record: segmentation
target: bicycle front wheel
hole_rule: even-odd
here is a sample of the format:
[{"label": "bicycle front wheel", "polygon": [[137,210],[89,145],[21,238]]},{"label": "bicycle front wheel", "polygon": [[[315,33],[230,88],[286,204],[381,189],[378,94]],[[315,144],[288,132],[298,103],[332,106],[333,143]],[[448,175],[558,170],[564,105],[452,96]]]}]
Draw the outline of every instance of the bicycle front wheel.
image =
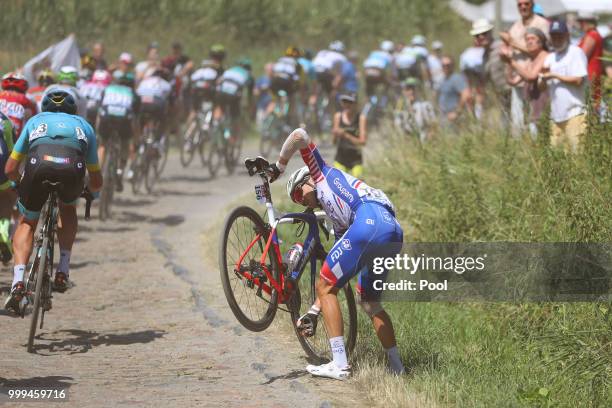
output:
[{"label": "bicycle front wheel", "polygon": [[[329,340],[322,313],[320,314],[316,331],[314,336],[310,337],[303,337],[298,331],[296,325],[297,321],[302,314],[306,313],[316,299],[315,282],[319,279],[318,275],[314,281],[310,279],[310,274],[303,274],[298,285],[298,290],[295,295],[301,297],[292,302],[291,313],[292,324],[300,344],[306,353],[309,359],[318,364],[331,361],[332,357]],[[340,305],[343,324],[343,328],[346,351],[349,357],[352,353],[355,346],[357,334],[357,313],[355,299],[350,283],[347,283],[343,289],[339,290],[337,297]],[[307,267],[310,263],[306,263]]]},{"label": "bicycle front wheel", "polygon": [[[278,306],[278,294],[265,274],[264,267],[260,262],[270,231],[265,225],[260,215],[248,207],[238,207],[231,212],[227,218],[222,232],[219,259],[222,285],[230,308],[239,322],[246,328],[252,331],[263,331],[273,322]],[[275,281],[279,281],[279,266],[273,249],[268,254],[266,267]]]},{"label": "bicycle front wheel", "polygon": [[180,160],[183,167],[188,167],[193,159],[195,152],[196,147],[195,142],[198,131],[199,133],[199,128],[197,120],[194,120],[189,123],[183,135],[183,143],[181,149],[180,156]]},{"label": "bicycle front wheel", "polygon": [[104,183],[102,191],[100,195],[99,212],[99,217],[101,221],[105,221],[108,218],[110,218],[111,209],[111,205],[114,193],[114,181],[116,176],[115,159],[115,153],[112,144],[113,140],[112,138],[106,149],[102,172]]},{"label": "bicycle front wheel", "polygon": [[27,350],[30,354],[34,352],[34,340],[38,324],[39,315],[42,304],[41,302],[42,290],[45,273],[47,266],[47,258],[46,254],[48,249],[49,243],[48,236],[43,239],[42,247],[38,248],[37,254],[38,262],[34,262],[32,269],[30,273],[36,274],[36,281],[34,297],[33,308],[31,316],[29,333],[27,345]]}]

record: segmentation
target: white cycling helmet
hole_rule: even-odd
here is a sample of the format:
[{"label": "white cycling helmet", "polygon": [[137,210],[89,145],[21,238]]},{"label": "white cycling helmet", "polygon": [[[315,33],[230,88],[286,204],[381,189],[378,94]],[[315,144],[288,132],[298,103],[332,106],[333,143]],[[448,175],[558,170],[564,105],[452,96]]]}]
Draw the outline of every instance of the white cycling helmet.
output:
[{"label": "white cycling helmet", "polygon": [[329,48],[330,50],[342,53],[345,51],[345,46],[342,41],[338,40],[337,40],[330,42]]},{"label": "white cycling helmet", "polygon": [[310,174],[308,166],[303,166],[291,174],[287,183],[287,192],[289,197],[292,201],[296,202],[293,198],[294,193],[296,188],[300,187],[306,183],[310,177]]},{"label": "white cycling helmet", "polygon": [[388,40],[385,40],[380,43],[380,49],[383,51],[390,53],[394,51],[394,44],[392,41]]},{"label": "white cycling helmet", "polygon": [[424,36],[419,34],[418,34],[414,36],[411,41],[411,45],[416,46],[426,46],[426,40]]}]

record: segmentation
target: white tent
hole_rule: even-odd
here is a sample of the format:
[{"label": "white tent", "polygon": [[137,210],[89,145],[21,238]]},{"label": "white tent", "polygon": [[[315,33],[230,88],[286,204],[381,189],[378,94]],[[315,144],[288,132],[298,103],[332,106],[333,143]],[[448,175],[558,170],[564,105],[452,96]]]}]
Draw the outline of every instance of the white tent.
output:
[{"label": "white tent", "polygon": [[[608,13],[612,14],[612,0],[535,0],[543,9],[545,15],[549,17],[564,14],[568,12],[588,11],[598,13]],[[459,14],[468,20],[474,21],[480,18],[486,18],[491,21],[495,21],[495,0],[490,0],[480,5],[471,4],[463,0],[450,0],[450,6]],[[502,4],[501,10],[502,22],[508,24],[516,21],[519,17],[516,0],[501,0]]]}]

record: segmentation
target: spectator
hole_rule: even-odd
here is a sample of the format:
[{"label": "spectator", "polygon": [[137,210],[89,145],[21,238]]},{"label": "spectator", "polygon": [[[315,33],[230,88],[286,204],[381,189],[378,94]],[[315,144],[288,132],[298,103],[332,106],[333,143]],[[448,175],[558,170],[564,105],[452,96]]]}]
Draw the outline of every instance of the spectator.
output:
[{"label": "spectator", "polygon": [[151,75],[160,65],[159,48],[159,44],[156,42],[152,42],[147,49],[147,59],[138,63],[135,67],[136,81],[138,82],[147,77]]},{"label": "spectator", "polygon": [[443,46],[442,42],[438,41],[433,41],[431,45],[432,52],[428,55],[427,60],[428,65],[432,80],[433,91],[437,91],[439,89],[440,85],[444,79],[444,73],[441,61]]},{"label": "spectator", "polygon": [[483,58],[485,83],[493,93],[495,97],[500,103],[502,110],[502,117],[506,123],[510,110],[510,87],[506,80],[505,72],[506,67],[502,58],[502,52],[504,45],[501,40],[495,40],[493,36],[493,30],[494,26],[486,19],[481,19],[474,22],[470,33],[475,39],[478,46],[484,48]]},{"label": "spectator", "polygon": [[[538,15],[534,14],[533,9],[534,4],[532,0],[517,0],[518,10],[521,18],[512,25],[509,31],[500,33],[500,38],[504,41],[506,45],[512,48],[513,52],[513,59],[523,66],[527,65],[530,58],[527,52],[525,41],[525,32],[528,27],[534,27],[540,29],[543,33],[548,33],[549,24],[546,19]],[[524,114],[525,104],[523,85],[522,81],[512,87],[511,94],[511,108],[512,130],[513,135],[518,136],[523,131],[525,124],[525,118]]]},{"label": "spectator", "polygon": [[441,85],[439,90],[438,101],[439,108],[442,115],[442,121],[448,124],[454,123],[460,116],[469,104],[471,100],[471,94],[465,78],[462,74],[454,72],[455,66],[453,58],[449,56],[443,56],[442,62],[445,78]]},{"label": "spectator", "polygon": [[539,29],[531,27],[527,29],[525,37],[527,50],[531,58],[528,64],[524,66],[511,59],[510,53],[504,55],[514,70],[516,78],[510,80],[511,83],[517,83],[524,79],[525,82],[525,98],[529,103],[529,129],[534,139],[537,134],[537,124],[540,117],[549,102],[548,94],[540,89],[538,85],[538,80],[548,54],[545,34]]},{"label": "spectator", "polygon": [[343,94],[340,96],[341,110],[334,115],[332,134],[334,143],[338,145],[334,163],[334,167],[346,172],[355,177],[361,177],[363,173],[363,165],[362,146],[366,144],[367,138],[367,119],[365,114],[360,113],[357,104],[356,94]]},{"label": "spectator", "polygon": [[480,120],[482,116],[484,97],[484,48],[477,45],[476,39],[474,46],[468,48],[460,55],[460,71],[464,74],[473,97],[475,117]]},{"label": "spectator", "polygon": [[596,24],[598,19],[594,14],[585,12],[578,13],[578,20],[584,35],[580,41],[579,46],[584,52],[588,61],[588,77],[591,83],[591,89],[594,103],[598,106],[601,96],[601,77],[603,74],[603,65],[601,59],[603,55],[603,39],[597,30]]},{"label": "spectator", "polygon": [[542,74],[543,84],[547,85],[551,101],[551,117],[552,121],[551,138],[551,146],[563,146],[566,151],[578,152],[581,142],[580,137],[586,129],[585,98],[585,89],[587,81],[587,59],[583,51],[578,47],[570,44],[569,29],[563,21],[554,21],[551,25],[550,32],[552,45],[555,51],[546,57]]},{"label": "spectator", "polygon": [[102,42],[96,42],[92,48],[92,58],[95,64],[95,69],[99,69],[106,70],[107,68],[107,63],[104,58],[105,48]]},{"label": "spectator", "polygon": [[182,44],[178,42],[175,42],[171,44],[172,54],[164,58],[162,62],[162,65],[175,75],[178,78],[188,77],[194,66],[193,61],[187,56],[183,52]]},{"label": "spectator", "polygon": [[432,132],[435,122],[435,113],[433,107],[429,101],[423,100],[420,96],[420,83],[417,78],[411,77],[405,80],[402,84],[402,95],[399,99],[395,115],[395,126],[402,131],[415,136],[423,143],[432,136]]}]

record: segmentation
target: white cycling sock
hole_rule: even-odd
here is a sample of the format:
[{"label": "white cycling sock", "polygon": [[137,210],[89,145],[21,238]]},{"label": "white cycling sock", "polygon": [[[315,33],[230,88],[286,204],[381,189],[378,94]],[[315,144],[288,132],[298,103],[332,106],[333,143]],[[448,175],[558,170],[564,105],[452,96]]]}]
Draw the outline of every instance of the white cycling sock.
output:
[{"label": "white cycling sock", "polygon": [[395,374],[399,375],[405,372],[404,366],[401,360],[397,346],[394,346],[385,350],[387,354],[389,361],[391,371]]},{"label": "white cycling sock", "polygon": [[343,336],[339,336],[337,337],[330,338],[330,343],[333,356],[333,361],[336,366],[340,368],[344,368],[348,366],[348,364]]},{"label": "white cycling sock", "polygon": [[71,251],[69,250],[60,250],[60,257],[57,271],[65,273],[67,277],[69,274],[69,267],[70,263]]},{"label": "white cycling sock", "polygon": [[320,308],[315,305],[317,304],[313,304],[310,308],[308,312],[308,313],[316,315],[319,315],[320,313]]},{"label": "white cycling sock", "polygon": [[15,265],[14,268],[14,276],[12,286],[13,288],[17,282],[23,282],[24,278],[24,274],[26,266],[23,264],[19,265]]}]

